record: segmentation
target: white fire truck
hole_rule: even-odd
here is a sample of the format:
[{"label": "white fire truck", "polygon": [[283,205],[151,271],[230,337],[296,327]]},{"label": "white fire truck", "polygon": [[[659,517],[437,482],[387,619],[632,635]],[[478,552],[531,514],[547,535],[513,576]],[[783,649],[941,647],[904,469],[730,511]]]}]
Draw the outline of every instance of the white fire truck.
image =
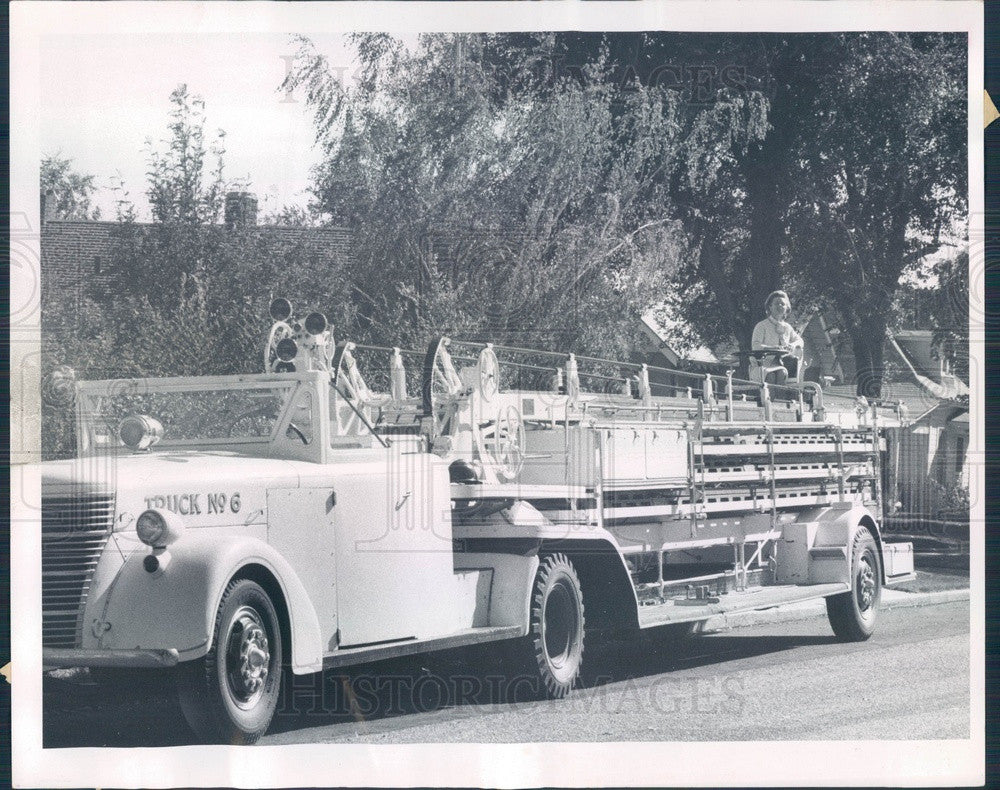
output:
[{"label": "white fire truck", "polygon": [[43,666],[160,668],[175,674],[181,707],[195,732],[206,741],[252,743],[266,731],[276,708],[283,669],[299,674],[473,643],[519,639],[543,695],[566,696],[578,678],[587,633],[663,628],[681,632],[715,615],[825,597],[832,630],[842,640],[866,640],[874,630],[882,586],[914,577],[911,545],[885,543],[879,533],[882,433],[899,416],[882,407],[852,402],[835,409],[816,384],[782,386],[577,356],[439,339],[424,353],[335,342],[321,313],[296,320],[287,300],[274,300],[262,374],[75,383],[79,458],[42,464]]}]

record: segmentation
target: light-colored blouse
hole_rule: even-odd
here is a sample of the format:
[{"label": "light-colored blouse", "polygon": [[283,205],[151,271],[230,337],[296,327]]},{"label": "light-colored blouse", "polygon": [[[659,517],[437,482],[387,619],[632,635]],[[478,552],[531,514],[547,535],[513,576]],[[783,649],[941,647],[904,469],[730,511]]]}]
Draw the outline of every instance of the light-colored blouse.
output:
[{"label": "light-colored blouse", "polygon": [[791,349],[803,346],[803,341],[801,337],[787,321],[776,321],[770,317],[768,317],[756,324],[752,336],[752,350],[760,350],[764,348],[774,348]]}]

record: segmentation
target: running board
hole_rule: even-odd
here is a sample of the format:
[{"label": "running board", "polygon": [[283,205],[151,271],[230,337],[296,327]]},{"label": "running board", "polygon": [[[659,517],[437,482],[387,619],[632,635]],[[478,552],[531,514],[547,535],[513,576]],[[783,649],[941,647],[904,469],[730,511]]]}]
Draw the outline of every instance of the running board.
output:
[{"label": "running board", "polygon": [[323,664],[324,670],[328,669],[389,659],[402,656],[431,652],[468,645],[519,637],[525,633],[521,627],[516,625],[465,629],[449,636],[423,640],[411,639],[374,645],[342,648],[324,657]]},{"label": "running board", "polygon": [[701,621],[716,615],[773,608],[778,606],[810,600],[849,591],[850,584],[843,582],[810,585],[773,585],[753,588],[743,591],[732,592],[713,598],[702,599],[704,603],[686,600],[679,604],[672,600],[659,604],[639,607],[638,616],[640,628],[649,628],[672,623]]}]

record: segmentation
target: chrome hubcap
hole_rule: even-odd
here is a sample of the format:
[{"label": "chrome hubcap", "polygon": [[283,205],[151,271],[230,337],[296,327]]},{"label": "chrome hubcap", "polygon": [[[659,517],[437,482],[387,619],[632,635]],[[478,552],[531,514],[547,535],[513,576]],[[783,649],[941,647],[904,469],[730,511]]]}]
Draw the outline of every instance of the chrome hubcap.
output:
[{"label": "chrome hubcap", "polygon": [[857,596],[859,607],[862,611],[866,611],[873,605],[876,592],[876,582],[875,573],[871,563],[867,557],[863,557],[859,562],[859,566],[857,580]]},{"label": "chrome hubcap", "polygon": [[245,607],[239,611],[233,621],[227,642],[227,671],[229,686],[235,701],[242,707],[252,707],[262,693],[269,672],[270,656],[267,635],[259,615],[255,610]]}]

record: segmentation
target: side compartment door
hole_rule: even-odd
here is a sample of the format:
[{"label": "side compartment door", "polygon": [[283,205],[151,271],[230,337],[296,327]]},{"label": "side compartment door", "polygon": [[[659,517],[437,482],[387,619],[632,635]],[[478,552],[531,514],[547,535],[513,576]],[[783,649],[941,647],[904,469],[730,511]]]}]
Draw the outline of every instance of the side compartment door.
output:
[{"label": "side compartment door", "polygon": [[450,491],[446,469],[437,457],[407,450],[399,444],[392,445],[381,463],[345,466],[346,473],[335,473],[336,503],[338,606],[341,647],[402,639],[442,636],[456,631],[460,617],[453,561],[450,514]]},{"label": "side compartment door", "polygon": [[286,559],[295,571],[309,596],[318,618],[322,643],[327,651],[335,649],[338,625],[337,603],[336,544],[334,517],[334,498],[332,486],[313,488],[292,488],[272,489],[267,492],[268,543]]}]

